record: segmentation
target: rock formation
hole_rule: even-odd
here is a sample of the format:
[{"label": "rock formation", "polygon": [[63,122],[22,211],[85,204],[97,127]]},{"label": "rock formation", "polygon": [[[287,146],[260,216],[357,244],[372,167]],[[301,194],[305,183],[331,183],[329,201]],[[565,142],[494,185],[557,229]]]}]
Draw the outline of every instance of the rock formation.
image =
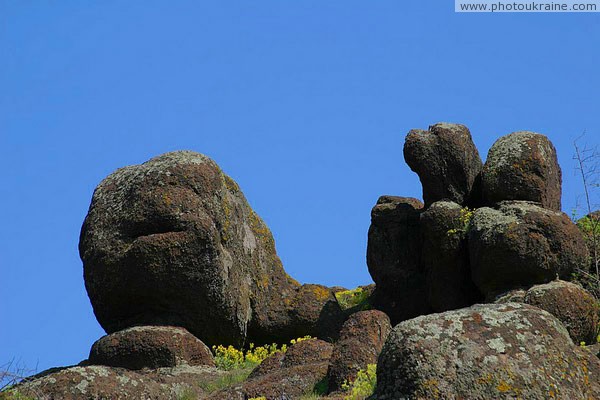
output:
[{"label": "rock formation", "polygon": [[464,125],[439,123],[426,130],[411,130],[406,137],[404,155],[407,164],[418,174],[423,186],[424,208],[417,200],[382,195],[373,209],[368,241],[367,261],[370,273],[376,285],[373,306],[389,314],[393,324],[424,314],[466,307],[484,299],[493,300],[499,293],[548,282],[557,278],[568,279],[578,267],[587,263],[588,251],[580,231],[566,215],[560,211],[561,173],[553,144],[543,135],[530,132],[516,132],[500,138],[491,148],[483,168],[469,131]]},{"label": "rock formation", "polygon": [[[575,270],[589,266],[588,249],[580,231],[560,209],[561,174],[554,147],[544,135],[521,131],[501,138],[491,148],[484,166],[465,125],[438,123],[426,130],[412,130],[406,137],[403,157],[422,182],[425,204],[416,199],[382,195],[371,211],[366,264],[375,284],[352,290],[315,284],[300,285],[283,271],[270,230],[250,207],[237,184],[206,156],[188,151],[168,153],[140,165],[119,169],[98,185],[81,232],[80,248],[86,287],[97,319],[108,334],[93,344],[89,358],[77,366],[47,370],[0,394],[0,399],[20,400],[24,396],[48,399],[246,399],[291,400],[316,391],[325,399],[340,400],[348,395],[343,384],[358,378],[368,366],[377,363],[377,388],[372,400],[438,398],[486,399],[491,398],[600,398],[600,359],[596,337],[599,327],[598,300],[583,288],[567,281]],[[281,344],[306,335],[317,337],[296,342],[285,351],[274,352],[253,370],[222,371],[205,343],[244,346],[274,342]]]},{"label": "rock formation", "polygon": [[502,137],[496,141],[490,150],[482,172],[482,188],[484,201],[491,205],[504,200],[526,200],[540,203],[544,208],[560,211],[561,207],[561,170],[558,162],[555,148],[546,136],[534,132],[520,131]]},{"label": "rock formation", "polygon": [[88,359],[89,364],[101,365],[125,368],[131,370],[139,370],[145,368],[155,369],[163,367],[174,367],[181,364],[214,366],[213,355],[206,345],[183,328],[158,326],[140,326],[126,329],[103,337],[93,344]]},{"label": "rock formation", "polygon": [[537,307],[550,313],[562,322],[572,339],[577,344],[584,342],[591,345],[596,342],[599,329],[599,307],[598,300],[590,293],[579,285],[569,282],[557,280],[546,284],[534,285],[527,291],[518,289],[502,295],[495,300],[496,303],[503,303],[508,301],[526,303]]},{"label": "rock formation", "polygon": [[320,336],[320,324],[330,324],[320,313],[326,307],[328,315],[340,324],[341,313],[330,291],[323,287],[302,287],[286,274],[276,253],[274,240],[269,229],[248,204],[238,185],[219,168],[215,162],[203,155],[187,151],[163,154],[143,164],[119,169],[101,182],[95,191],[81,234],[80,253],[83,261],[86,287],[98,321],[109,334],[136,325],[171,325],[184,327],[207,344],[241,344],[247,341],[265,343],[277,338],[281,340],[311,334]]},{"label": "rock formation", "polygon": [[588,252],[580,232],[566,214],[542,208],[533,203],[520,201],[500,202],[497,209],[485,207],[477,209],[474,213],[468,239],[470,252],[471,272],[474,283],[486,295],[505,291],[516,287],[548,282],[558,277],[565,279],[578,267],[587,263]]},{"label": "rock formation", "polygon": [[342,326],[339,339],[334,346],[328,372],[328,383],[330,392],[340,391],[344,382],[351,382],[355,380],[358,372],[367,368],[368,364],[376,364],[380,352],[392,328],[388,317],[385,313],[375,310],[361,311],[351,315]]},{"label": "rock formation", "polygon": [[443,199],[463,204],[467,203],[471,197],[471,193],[477,177],[483,166],[478,152],[473,142],[468,128],[461,124],[438,123],[430,127],[427,131],[415,129],[410,131],[406,138],[404,146],[404,158],[411,169],[418,174],[423,187],[423,197],[426,206]]},{"label": "rock formation", "polygon": [[369,271],[376,285],[373,301],[375,306],[388,314],[393,324],[403,320],[429,312],[430,308],[426,301],[415,301],[415,299],[424,299],[426,295],[425,280],[425,275],[420,263],[420,257],[422,244],[419,220],[424,205],[417,199],[391,196],[381,196],[371,211],[371,225],[368,232],[367,263]]},{"label": "rock formation", "polygon": [[600,398],[600,361],[597,357],[574,346],[565,327],[550,314],[535,307],[516,303],[479,305],[468,308],[420,317],[402,323],[396,326],[386,342],[379,359],[377,374],[377,400],[450,398],[481,399],[506,398],[541,399],[554,398],[569,399]]}]

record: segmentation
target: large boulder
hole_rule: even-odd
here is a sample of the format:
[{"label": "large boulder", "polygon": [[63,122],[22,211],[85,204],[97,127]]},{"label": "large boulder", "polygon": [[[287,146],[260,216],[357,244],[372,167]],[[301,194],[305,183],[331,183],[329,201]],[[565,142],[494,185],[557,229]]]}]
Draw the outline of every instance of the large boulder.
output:
[{"label": "large boulder", "polygon": [[288,348],[286,353],[276,353],[263,361],[251,374],[246,381],[211,394],[208,398],[212,400],[243,400],[264,397],[270,400],[299,399],[303,394],[313,392],[316,386],[321,385],[327,374],[327,367],[332,353],[333,345],[327,342],[317,339],[302,340]]},{"label": "large boulder", "polygon": [[581,234],[566,214],[542,208],[533,203],[521,201],[500,202],[497,209],[485,207],[476,210],[471,223],[468,237],[472,278],[479,289],[489,299],[498,293],[521,287],[528,287],[534,284],[546,283],[559,277],[563,279],[569,277],[574,270],[587,263],[588,252]]},{"label": "large boulder", "polygon": [[555,148],[547,137],[537,133],[526,131],[519,131],[502,137],[496,141],[490,149],[481,175],[483,199],[489,205],[505,200],[522,200],[538,202],[545,208],[561,211],[561,170],[558,162]]},{"label": "large boulder", "polygon": [[[102,181],[96,189],[82,229],[79,250],[83,261],[86,288],[98,321],[107,332],[111,333],[136,325],[171,325],[184,327],[207,344],[241,344],[249,340],[262,344],[277,335],[283,342],[306,328],[300,325],[308,318],[295,318],[293,307],[304,295],[298,283],[286,274],[276,253],[274,240],[269,229],[248,204],[238,185],[219,168],[215,162],[203,155],[188,150],[163,154],[142,164],[119,169]],[[323,306],[334,301],[329,296],[321,296]],[[316,315],[309,320],[318,320],[322,311],[313,305]],[[319,332],[308,332],[318,337]]]},{"label": "large boulder", "polygon": [[570,282],[557,280],[546,284],[534,286],[527,291],[525,295],[524,302],[542,309],[550,313],[560,320],[567,329],[574,342],[578,344],[582,342],[595,345],[599,328],[598,303],[594,296],[580,286]]},{"label": "large boulder", "polygon": [[387,313],[390,317],[393,324],[403,320],[427,313],[430,309],[426,301],[425,276],[419,263],[421,251],[421,240],[419,220],[423,205],[418,199],[390,196],[381,196],[371,211],[371,225],[368,232],[367,261],[369,272],[376,285],[375,291],[372,297],[373,306]]},{"label": "large boulder", "polygon": [[93,344],[88,360],[90,364],[103,365],[138,370],[144,368],[156,369],[162,367],[173,367],[180,364],[215,366],[211,351],[207,346],[183,328],[175,327],[141,326],[134,327],[105,336],[101,338]]},{"label": "large boulder", "polygon": [[227,373],[210,367],[182,365],[174,367],[136,371],[120,368],[93,365],[95,366],[77,366],[65,368],[57,368],[46,371],[24,381],[12,390],[17,393],[12,397],[8,395],[8,399],[80,400],[126,399],[137,400],[179,400],[183,398],[204,398],[206,393],[203,388],[222,379]]},{"label": "large boulder", "polygon": [[438,123],[429,127],[428,131],[416,129],[409,132],[406,138],[403,151],[405,160],[411,169],[418,174],[423,188],[423,197],[426,207],[441,199],[450,200],[460,204],[468,203],[471,199],[471,193],[482,167],[482,161],[472,139],[470,132],[466,126],[458,124]]},{"label": "large boulder", "polygon": [[328,383],[330,392],[339,391],[344,383],[354,381],[359,370],[367,368],[368,364],[375,364],[387,337],[392,329],[389,318],[385,313],[377,310],[370,310],[354,313],[348,318],[342,327],[339,340],[335,343],[328,370]]},{"label": "large boulder", "polygon": [[471,279],[469,264],[469,255],[466,237],[473,211],[462,207],[456,203],[447,201],[439,201],[432,204],[426,211],[421,214],[421,230],[423,241],[421,257],[421,264],[426,276],[428,300],[434,312],[438,312],[465,307],[473,304],[480,299],[480,294]]},{"label": "large boulder", "polygon": [[594,355],[575,346],[561,322],[547,312],[526,304],[509,303],[478,305],[467,308],[419,317],[402,323],[395,327],[383,348],[377,368],[377,400],[405,399],[498,399],[503,398],[544,399],[552,398],[571,399],[585,399],[600,398],[600,360]]}]

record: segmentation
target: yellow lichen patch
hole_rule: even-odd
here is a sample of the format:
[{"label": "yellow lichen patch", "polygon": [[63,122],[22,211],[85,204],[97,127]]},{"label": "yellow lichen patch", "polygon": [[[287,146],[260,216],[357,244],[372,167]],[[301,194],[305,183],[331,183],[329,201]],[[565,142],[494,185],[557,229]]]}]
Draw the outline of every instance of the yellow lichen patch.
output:
[{"label": "yellow lichen patch", "polygon": [[507,392],[511,390],[511,386],[505,381],[501,379],[499,384],[496,386],[497,390],[503,393]]},{"label": "yellow lichen patch", "polygon": [[168,194],[169,193],[163,193],[162,196],[163,201],[166,206],[169,207],[171,206],[172,202],[172,200]]},{"label": "yellow lichen patch", "polygon": [[433,399],[440,399],[440,390],[438,386],[439,384],[438,380],[431,378],[433,379],[428,379],[421,382],[420,383],[418,391],[428,398]]},{"label": "yellow lichen patch", "polygon": [[239,185],[230,177],[224,174],[222,174],[223,180],[225,185],[228,190],[234,193],[237,193],[241,191]]}]

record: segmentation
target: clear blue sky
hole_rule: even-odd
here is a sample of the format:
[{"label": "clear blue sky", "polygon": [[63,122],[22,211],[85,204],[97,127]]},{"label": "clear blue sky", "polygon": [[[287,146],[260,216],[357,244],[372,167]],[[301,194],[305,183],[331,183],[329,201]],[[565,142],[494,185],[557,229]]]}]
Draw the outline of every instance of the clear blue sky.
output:
[{"label": "clear blue sky", "polygon": [[265,219],[275,235],[278,251],[288,272],[300,281],[351,287],[371,282],[364,262],[370,209],[380,194],[421,197],[420,181],[403,162],[402,147],[406,131],[442,121],[459,122],[469,126],[483,158],[496,137],[518,130],[534,130],[548,135],[558,149],[564,177],[564,208],[569,211],[581,190],[573,170],[571,140],[587,129],[588,142],[598,141],[600,100],[600,14],[454,14],[454,1],[322,1],[32,1],[0,0],[0,166],[4,172],[0,186],[0,365],[14,357],[27,367],[40,369],[76,363],[86,358],[91,344],[104,333],[94,318],[84,287],[77,248],[79,232],[95,186],[117,167],[142,162],[157,154],[178,149],[190,149],[207,154],[240,184],[252,206]]}]

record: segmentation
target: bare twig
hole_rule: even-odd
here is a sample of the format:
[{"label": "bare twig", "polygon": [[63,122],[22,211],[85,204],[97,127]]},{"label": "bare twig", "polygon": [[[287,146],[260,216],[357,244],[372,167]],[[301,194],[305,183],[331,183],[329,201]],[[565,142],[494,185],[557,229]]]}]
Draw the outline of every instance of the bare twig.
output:
[{"label": "bare twig", "polygon": [[581,177],[584,191],[585,205],[590,225],[590,231],[587,235],[587,239],[591,242],[591,249],[592,265],[595,272],[594,282],[600,282],[600,256],[598,253],[598,245],[600,241],[598,229],[600,225],[600,217],[593,214],[594,210],[594,206],[592,202],[592,195],[591,191],[595,188],[600,187],[599,181],[600,175],[600,154],[597,147],[580,146],[578,142],[585,134],[585,133],[575,139],[573,143],[575,151],[574,158],[576,162],[576,169]]}]

